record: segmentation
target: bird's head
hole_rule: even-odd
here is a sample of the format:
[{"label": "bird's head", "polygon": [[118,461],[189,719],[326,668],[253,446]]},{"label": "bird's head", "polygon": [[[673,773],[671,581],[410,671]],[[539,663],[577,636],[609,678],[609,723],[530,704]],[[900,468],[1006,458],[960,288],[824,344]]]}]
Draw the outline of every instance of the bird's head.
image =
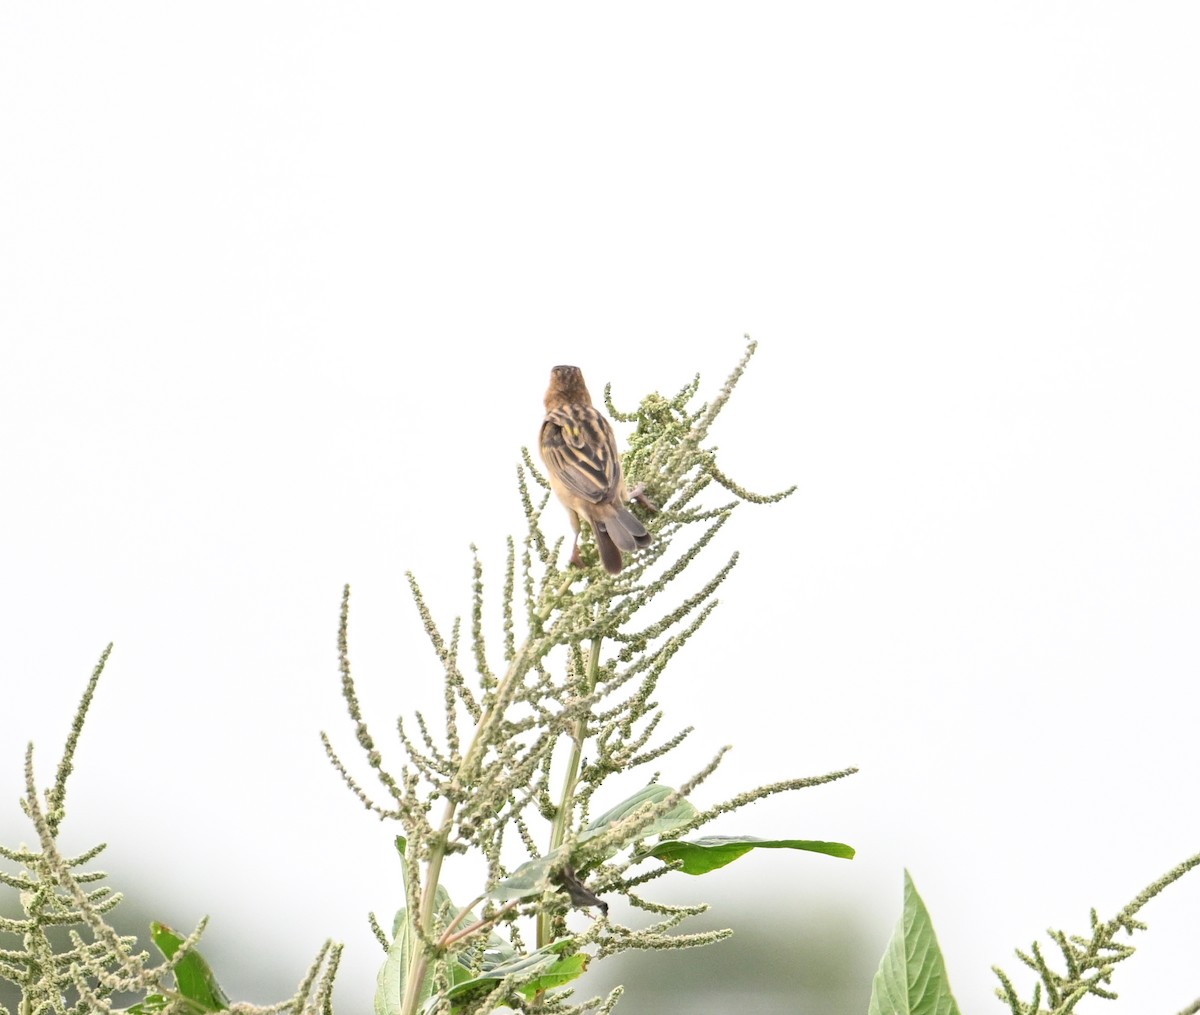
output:
[{"label": "bird's head", "polygon": [[578,367],[569,365],[560,365],[552,368],[549,387],[545,397],[545,405],[548,411],[564,404],[576,404],[591,405],[591,398],[585,383],[582,372]]}]

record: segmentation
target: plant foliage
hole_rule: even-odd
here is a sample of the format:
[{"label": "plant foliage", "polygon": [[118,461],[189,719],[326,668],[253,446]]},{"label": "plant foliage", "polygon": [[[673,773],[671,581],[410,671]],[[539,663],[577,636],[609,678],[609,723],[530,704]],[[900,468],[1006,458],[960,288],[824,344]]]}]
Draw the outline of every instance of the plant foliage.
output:
[{"label": "plant foliage", "polygon": [[[1059,953],[1062,968],[1057,970],[1042,945],[1035,941],[1027,952],[1018,949],[1016,953],[1021,962],[1036,973],[1037,979],[1029,1002],[1022,1001],[1010,977],[998,967],[992,967],[1001,984],[995,993],[1008,1004],[1012,1015],[1069,1015],[1086,996],[1116,1000],[1117,994],[1110,988],[1115,966],[1130,957],[1136,949],[1116,938],[1121,931],[1131,938],[1135,931],[1146,929],[1146,925],[1135,917],[1145,904],[1200,863],[1200,853],[1182,862],[1143,890],[1112,919],[1101,922],[1095,909],[1090,910],[1090,934],[1074,935],[1061,930],[1048,930],[1047,934]],[[1187,1011],[1200,1011],[1200,1001]]]},{"label": "plant foliage", "polygon": [[[20,805],[36,831],[39,849],[0,847],[0,857],[16,866],[16,871],[0,870],[0,883],[17,891],[24,914],[18,918],[0,918],[0,939],[17,938],[18,946],[0,948],[0,978],[16,986],[20,994],[19,1015],[81,1015],[119,1011],[184,1015],[235,1009],[244,1013],[289,1012],[295,1015],[322,1015],[331,1010],[332,985],[341,947],[327,942],[294,997],[275,1006],[231,1005],[196,946],[205,922],[185,937],[158,923],[151,926],[151,936],[164,958],[154,963],[133,937],[120,934],[107,919],[123,897],[102,884],[108,875],[87,868],[105,847],[102,843],[77,856],[63,856],[57,841],[66,812],[66,790],[87,712],[112,647],[108,645],[98,662],[77,708],[52,787],[39,794],[35,777],[33,744],[25,752],[25,794]],[[138,999],[127,1008],[120,1008],[122,996]],[[13,1015],[1,1004],[0,1015]]]},{"label": "plant foliage", "polygon": [[[776,782],[702,808],[693,795],[722,760],[723,748],[703,768],[665,786],[658,769],[693,730],[666,730],[657,697],[664,671],[714,611],[717,592],[737,563],[737,554],[704,569],[704,552],[741,503],[774,504],[793,491],[754,495],[719,470],[709,433],[755,350],[752,344],[714,399],[693,407],[699,377],[670,397],[651,394],[632,413],[618,411],[606,387],[605,402],[612,418],[636,424],[622,466],[661,509],[642,518],[655,540],[614,577],[598,567],[594,543],[584,543],[582,569],[562,562],[562,541],[550,542],[540,523],[550,495],[550,485],[525,450],[516,483],[528,526],[520,543],[510,540],[498,599],[504,642],[495,650],[484,638],[484,574],[476,554],[469,634],[458,619],[446,631],[434,621],[415,578],[409,576],[412,595],[441,670],[445,701],[439,732],[423,713],[397,723],[405,759],[388,765],[360,705],[347,654],[348,588],[343,598],[339,640],[343,691],[357,739],[383,795],[377,802],[323,737],[329,757],[354,793],[370,811],[403,826],[405,902],[390,938],[375,925],[387,953],[376,1001],[377,1015],[489,1011],[501,1005],[545,1012],[608,1011],[620,993],[568,1005],[568,992],[555,990],[595,960],[623,950],[691,947],[719,941],[730,932],[681,933],[675,929],[706,906],[668,906],[643,897],[641,886],[679,870],[693,875],[717,869],[753,848],[788,848],[852,857],[848,846],[799,839],[760,840],[747,836],[682,841],[685,834],[768,796],[826,783],[853,773],[853,768]],[[486,871],[473,901],[460,908],[444,893],[442,868],[457,853],[483,858]],[[627,925],[609,913],[611,899],[635,917]],[[569,917],[572,909],[588,910],[590,917]],[[719,503],[703,496],[721,490]]]},{"label": "plant foliage", "polygon": [[903,912],[873,982],[868,1015],[959,1015],[959,1010],[950,990],[944,963],[930,916],[907,871],[905,875]]}]

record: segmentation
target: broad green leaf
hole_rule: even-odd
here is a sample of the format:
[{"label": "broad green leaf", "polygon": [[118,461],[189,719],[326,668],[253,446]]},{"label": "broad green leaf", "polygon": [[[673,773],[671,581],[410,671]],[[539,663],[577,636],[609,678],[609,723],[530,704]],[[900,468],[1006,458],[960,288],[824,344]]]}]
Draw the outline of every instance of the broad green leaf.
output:
[{"label": "broad green leaf", "polygon": [[[578,841],[582,843],[603,833],[632,814],[647,803],[660,803],[676,791],[662,784],[650,784],[593,820],[581,834]],[[687,824],[697,816],[698,812],[686,799],[681,799],[667,812],[657,817],[651,824],[640,830],[628,840],[664,834]]]},{"label": "broad green leaf", "polygon": [[551,873],[567,861],[567,853],[565,847],[560,847],[545,856],[532,859],[522,864],[508,877],[497,883],[487,894],[488,898],[498,901],[506,901],[537,896],[554,887],[550,879]]},{"label": "broad green leaf", "polygon": [[390,1015],[400,1010],[404,996],[410,959],[409,938],[409,930],[405,916],[406,910],[402,909],[397,914],[394,923],[394,937],[386,958],[378,973],[374,1005],[375,1015]]},{"label": "broad green leaf", "polygon": [[[393,940],[384,963],[377,976],[377,986],[374,1002],[375,1015],[390,1015],[398,1010],[402,1004],[407,982],[408,971],[415,955],[415,949],[410,946],[411,938],[407,915],[408,909],[404,907],[398,910],[393,921]],[[435,890],[435,910],[439,912],[448,910],[453,918],[460,911],[455,907],[447,890],[440,883]],[[431,967],[427,972],[422,998],[428,997],[432,991],[432,983],[435,970]],[[402,838],[397,836],[397,846],[402,850]]]},{"label": "broad green leaf", "polygon": [[581,976],[586,971],[590,958],[588,954],[580,952],[560,959],[545,972],[520,988],[527,999],[532,1000],[538,992],[551,990],[562,986]]},{"label": "broad green leaf", "polygon": [[[408,973],[415,951],[408,948],[410,938],[406,907],[396,913],[393,923],[393,942],[378,976],[374,1008],[377,1015],[390,1015],[399,1009],[402,1002]],[[454,953],[454,960],[442,962],[453,986],[476,978],[475,965],[485,970],[496,967],[513,959],[517,954],[509,942],[492,931],[485,938],[478,934]],[[435,896],[435,910],[452,920],[463,911],[455,905],[445,887],[438,884]],[[422,996],[429,1005],[436,1006],[437,997],[432,996],[432,984],[436,970],[430,967]],[[478,919],[473,911],[468,911],[459,922],[459,929],[477,923]]]},{"label": "broad green leaf", "polygon": [[[511,975],[515,978],[514,987],[531,1000],[537,992],[559,987],[577,978],[586,969],[590,956],[584,953],[578,953],[563,957],[558,954],[571,942],[558,941],[527,955],[513,955],[509,960],[493,966],[485,962],[485,967],[479,974],[455,984],[443,995],[461,1004],[473,995],[493,989],[499,981]],[[430,997],[430,1005],[438,999]]]},{"label": "broad green leaf", "polygon": [[[229,1009],[229,999],[217,982],[206,960],[193,948],[174,966],[173,973],[179,993],[204,1011],[219,1011]],[[151,936],[156,946],[167,959],[174,958],[186,939],[162,923],[154,922],[151,926]]]},{"label": "broad green leaf", "polygon": [[[486,894],[489,899],[501,901],[534,897],[554,887],[551,876],[568,862],[569,856],[566,847],[560,847],[549,854],[526,861],[509,876],[498,883]],[[658,784],[651,784],[594,819],[579,836],[577,842],[581,844],[602,834],[646,804],[662,802],[674,792],[671,788]],[[690,822],[698,813],[688,801],[681,799],[669,810],[623,843],[617,843],[614,850],[636,839],[667,833]]]},{"label": "broad green leaf", "polygon": [[873,981],[868,1015],[961,1015],[950,990],[943,959],[929,915],[906,870],[903,913]]},{"label": "broad green leaf", "polygon": [[639,854],[637,859],[653,857],[669,862],[681,861],[681,872],[697,876],[723,867],[753,849],[760,848],[804,850],[847,859],[854,857],[855,849],[843,843],[794,839],[768,840],[750,836],[708,836],[692,840],[664,840]]},{"label": "broad green leaf", "polygon": [[[486,938],[468,942],[442,965],[452,985],[445,994],[434,994],[432,987],[436,970],[430,967],[421,993],[422,1009],[432,1011],[446,996],[454,1002],[456,1007],[481,991],[493,989],[499,981],[514,976],[514,987],[532,998],[537,992],[558,987],[578,977],[586,967],[589,956],[582,953],[564,957],[557,954],[570,943],[561,940],[530,954],[518,954],[510,943],[493,931]],[[409,945],[411,937],[405,908],[397,912],[393,924],[393,942],[378,975],[374,1007],[376,1015],[392,1015],[402,1005],[409,970],[416,950]],[[549,872],[565,860],[565,852],[560,849],[546,857],[529,861],[488,894],[495,899],[520,898],[540,893],[550,887]],[[436,890],[436,910],[452,919],[460,914],[444,887],[439,885]],[[465,928],[477,922],[474,912],[468,911],[458,925]]]}]

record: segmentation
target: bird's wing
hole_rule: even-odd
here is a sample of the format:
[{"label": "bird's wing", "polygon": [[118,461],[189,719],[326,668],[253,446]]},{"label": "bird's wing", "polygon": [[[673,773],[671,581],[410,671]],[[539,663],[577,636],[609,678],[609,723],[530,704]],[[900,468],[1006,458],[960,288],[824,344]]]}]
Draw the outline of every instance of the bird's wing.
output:
[{"label": "bird's wing", "polygon": [[620,467],[615,435],[608,421],[593,407],[571,406],[550,411],[544,422],[541,433],[541,450],[544,460],[556,479],[572,492],[592,503],[611,501],[616,495],[620,482]]}]

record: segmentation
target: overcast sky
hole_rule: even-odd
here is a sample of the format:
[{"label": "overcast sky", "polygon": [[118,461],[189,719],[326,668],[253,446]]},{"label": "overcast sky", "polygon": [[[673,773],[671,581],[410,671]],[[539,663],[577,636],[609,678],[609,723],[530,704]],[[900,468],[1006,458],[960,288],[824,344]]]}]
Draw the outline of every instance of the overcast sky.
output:
[{"label": "overcast sky", "polygon": [[[325,935],[347,941],[345,1010],[370,994],[380,956],[363,919],[400,903],[391,836],[343,790],[321,754],[317,730],[353,745],[338,691],[334,637],[342,583],[353,584],[352,657],[367,711],[382,739],[396,714],[437,697],[437,666],[408,601],[404,571],[415,571],[441,621],[468,611],[472,541],[498,588],[506,535],[523,524],[513,478],[521,447],[535,441],[549,367],[571,362],[628,408],[653,389],[673,393],[698,370],[710,397],[753,336],[761,347],[715,435],[724,469],[751,489],[800,488],[784,505],[739,509],[708,564],[743,551],[718,610],[661,690],[670,719],[698,730],[663,781],[680,781],[722,743],[736,746],[701,803],[753,783],[859,765],[855,779],[761,804],[722,830],[850,841],[855,861],[769,853],[687,886],[688,896],[845,914],[877,959],[898,915],[905,866],[931,909],[963,1011],[998,1011],[990,969],[1052,925],[1083,933],[1090,905],[1108,917],[1158,875],[1200,849],[1193,694],[1200,657],[1200,357],[1199,16],[1190,3],[465,5],[124,3],[0,4],[0,792],[6,841],[30,837],[17,809],[24,742],[35,739],[40,776],[50,779],[73,707],[103,646],[116,645],[77,759],[67,844],[111,843],[107,866],[145,876],[183,927],[209,912],[214,942],[242,953],[241,989],[263,946],[297,978]],[[1121,1000],[1081,1010],[1171,1014],[1199,995],[1200,873],[1145,909],[1150,931],[1115,981]],[[566,515],[552,505],[545,526],[565,535]]]}]

